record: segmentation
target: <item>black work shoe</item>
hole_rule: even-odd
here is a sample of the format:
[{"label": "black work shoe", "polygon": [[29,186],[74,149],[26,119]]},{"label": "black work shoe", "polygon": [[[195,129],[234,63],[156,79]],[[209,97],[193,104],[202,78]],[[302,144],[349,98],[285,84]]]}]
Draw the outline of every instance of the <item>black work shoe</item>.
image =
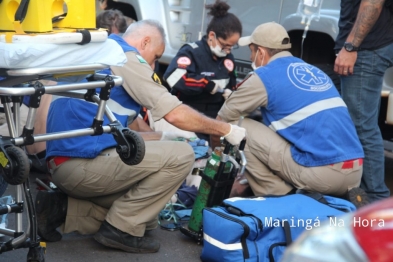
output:
[{"label": "black work shoe", "polygon": [[368,204],[369,204],[369,202],[367,194],[362,188],[357,187],[349,190],[348,191],[345,197],[345,198],[353,204],[354,204],[357,209],[358,209]]},{"label": "black work shoe", "polygon": [[117,249],[120,249],[127,252],[138,253],[153,253],[159,251],[160,245],[158,241],[151,238],[143,237],[137,237],[121,231],[111,225],[106,221],[104,221],[101,226],[97,233],[95,234],[94,239],[98,242],[105,246]]},{"label": "black work shoe", "polygon": [[37,172],[46,174],[49,173],[49,170],[48,170],[45,157],[46,151],[44,151],[37,154],[27,154],[28,157],[31,163],[31,170]]},{"label": "black work shoe", "polygon": [[68,196],[62,192],[58,191],[38,191],[36,197],[35,205],[37,217],[38,230],[38,234],[43,240],[51,242],[61,241],[62,235],[55,229],[65,222],[67,212]]}]

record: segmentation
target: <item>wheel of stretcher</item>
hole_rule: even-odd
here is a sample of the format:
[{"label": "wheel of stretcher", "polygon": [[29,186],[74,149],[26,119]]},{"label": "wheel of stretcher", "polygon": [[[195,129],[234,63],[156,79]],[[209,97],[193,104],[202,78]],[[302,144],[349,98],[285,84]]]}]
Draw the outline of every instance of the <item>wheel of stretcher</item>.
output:
[{"label": "wheel of stretcher", "polygon": [[29,160],[25,152],[21,148],[12,146],[6,148],[6,152],[9,157],[8,161],[12,163],[13,168],[9,163],[6,166],[2,168],[3,174],[2,174],[5,181],[9,184],[14,185],[18,185],[24,183],[28,177],[30,170],[30,165]]},{"label": "wheel of stretcher", "polygon": [[145,146],[143,138],[136,132],[135,132],[131,130],[127,130],[125,131],[124,132],[124,136],[127,140],[131,147],[129,156],[127,156],[127,153],[123,153],[118,150],[119,155],[121,159],[125,164],[130,165],[136,165],[140,163],[143,159],[145,154]]}]

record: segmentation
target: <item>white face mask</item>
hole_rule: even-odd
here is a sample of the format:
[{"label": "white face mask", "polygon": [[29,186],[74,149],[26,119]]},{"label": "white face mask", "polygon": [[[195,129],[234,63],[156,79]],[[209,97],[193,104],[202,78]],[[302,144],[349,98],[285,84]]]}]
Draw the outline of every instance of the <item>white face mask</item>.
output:
[{"label": "white face mask", "polygon": [[255,63],[257,55],[259,51],[259,49],[258,49],[255,56],[254,60],[251,65],[252,69],[255,70],[257,69],[257,67]]},{"label": "white face mask", "polygon": [[255,56],[254,60],[251,65],[252,68],[255,72],[255,70],[263,65],[265,55],[265,51],[264,50],[263,57],[262,61],[261,66],[256,66],[256,62],[255,64],[257,56],[257,55],[259,51],[259,49],[258,49]]},{"label": "white face mask", "polygon": [[225,51],[218,45],[216,36],[215,34],[216,46],[214,47],[210,46],[210,48],[213,54],[217,56],[218,57],[223,57],[227,56],[227,52]]}]

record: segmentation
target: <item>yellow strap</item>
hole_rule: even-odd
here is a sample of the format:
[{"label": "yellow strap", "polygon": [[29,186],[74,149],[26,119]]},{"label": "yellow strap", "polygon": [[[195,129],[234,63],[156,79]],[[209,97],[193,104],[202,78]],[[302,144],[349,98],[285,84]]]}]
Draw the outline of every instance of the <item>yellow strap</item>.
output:
[{"label": "yellow strap", "polygon": [[15,21],[13,22],[14,26],[14,27],[16,34],[25,34],[24,29],[23,31],[22,26],[20,22],[21,21]]},{"label": "yellow strap", "polygon": [[9,32],[5,32],[5,37],[6,43],[12,43],[14,33],[12,32],[13,33]]}]

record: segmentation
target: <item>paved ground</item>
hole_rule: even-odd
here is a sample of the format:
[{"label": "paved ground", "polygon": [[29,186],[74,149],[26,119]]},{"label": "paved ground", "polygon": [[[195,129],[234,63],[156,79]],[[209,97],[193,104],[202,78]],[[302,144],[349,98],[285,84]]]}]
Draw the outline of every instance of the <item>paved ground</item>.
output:
[{"label": "paved ground", "polygon": [[[199,257],[203,246],[198,245],[192,240],[187,237],[182,235],[179,231],[172,232],[160,229],[156,229],[148,234],[158,239],[161,243],[161,248],[158,253],[150,254],[132,254],[107,248],[98,243],[90,236],[83,236],[76,234],[70,234],[64,235],[62,241],[54,243],[47,243],[47,251],[45,257],[46,261],[67,262],[84,262],[89,260],[97,262],[118,261],[140,261],[181,262],[188,261],[186,262],[200,261]],[[27,249],[18,249],[18,250],[7,252],[0,254],[0,261],[26,261]],[[393,152],[386,152],[386,182],[393,192]],[[34,181],[38,174],[32,172],[30,181]],[[14,214],[9,215],[11,225],[14,220]],[[34,195],[36,186],[32,183],[31,189]],[[12,193],[13,186],[7,189],[8,193]]]},{"label": "paved ground", "polygon": [[[158,253],[150,254],[133,254],[104,247],[93,239],[93,235],[84,236],[74,233],[63,235],[63,239],[59,242],[51,243],[47,243],[47,248],[45,257],[45,261],[68,262],[84,262],[89,260],[97,262],[110,261],[114,261],[118,262],[125,261],[142,261],[179,262],[188,261],[186,262],[200,261],[199,257],[201,253],[202,246],[185,236],[179,231],[169,231],[158,228],[148,233],[148,234],[160,241],[161,247]],[[7,252],[0,254],[0,261],[10,262],[19,261],[26,261],[28,249],[19,249]],[[43,176],[36,173],[31,173],[30,180],[32,194],[35,196],[36,190],[35,178]],[[13,225],[15,214],[10,214],[8,218],[11,226]],[[9,194],[13,194],[14,187],[9,186],[5,195]],[[4,236],[0,241],[4,242]]]}]

